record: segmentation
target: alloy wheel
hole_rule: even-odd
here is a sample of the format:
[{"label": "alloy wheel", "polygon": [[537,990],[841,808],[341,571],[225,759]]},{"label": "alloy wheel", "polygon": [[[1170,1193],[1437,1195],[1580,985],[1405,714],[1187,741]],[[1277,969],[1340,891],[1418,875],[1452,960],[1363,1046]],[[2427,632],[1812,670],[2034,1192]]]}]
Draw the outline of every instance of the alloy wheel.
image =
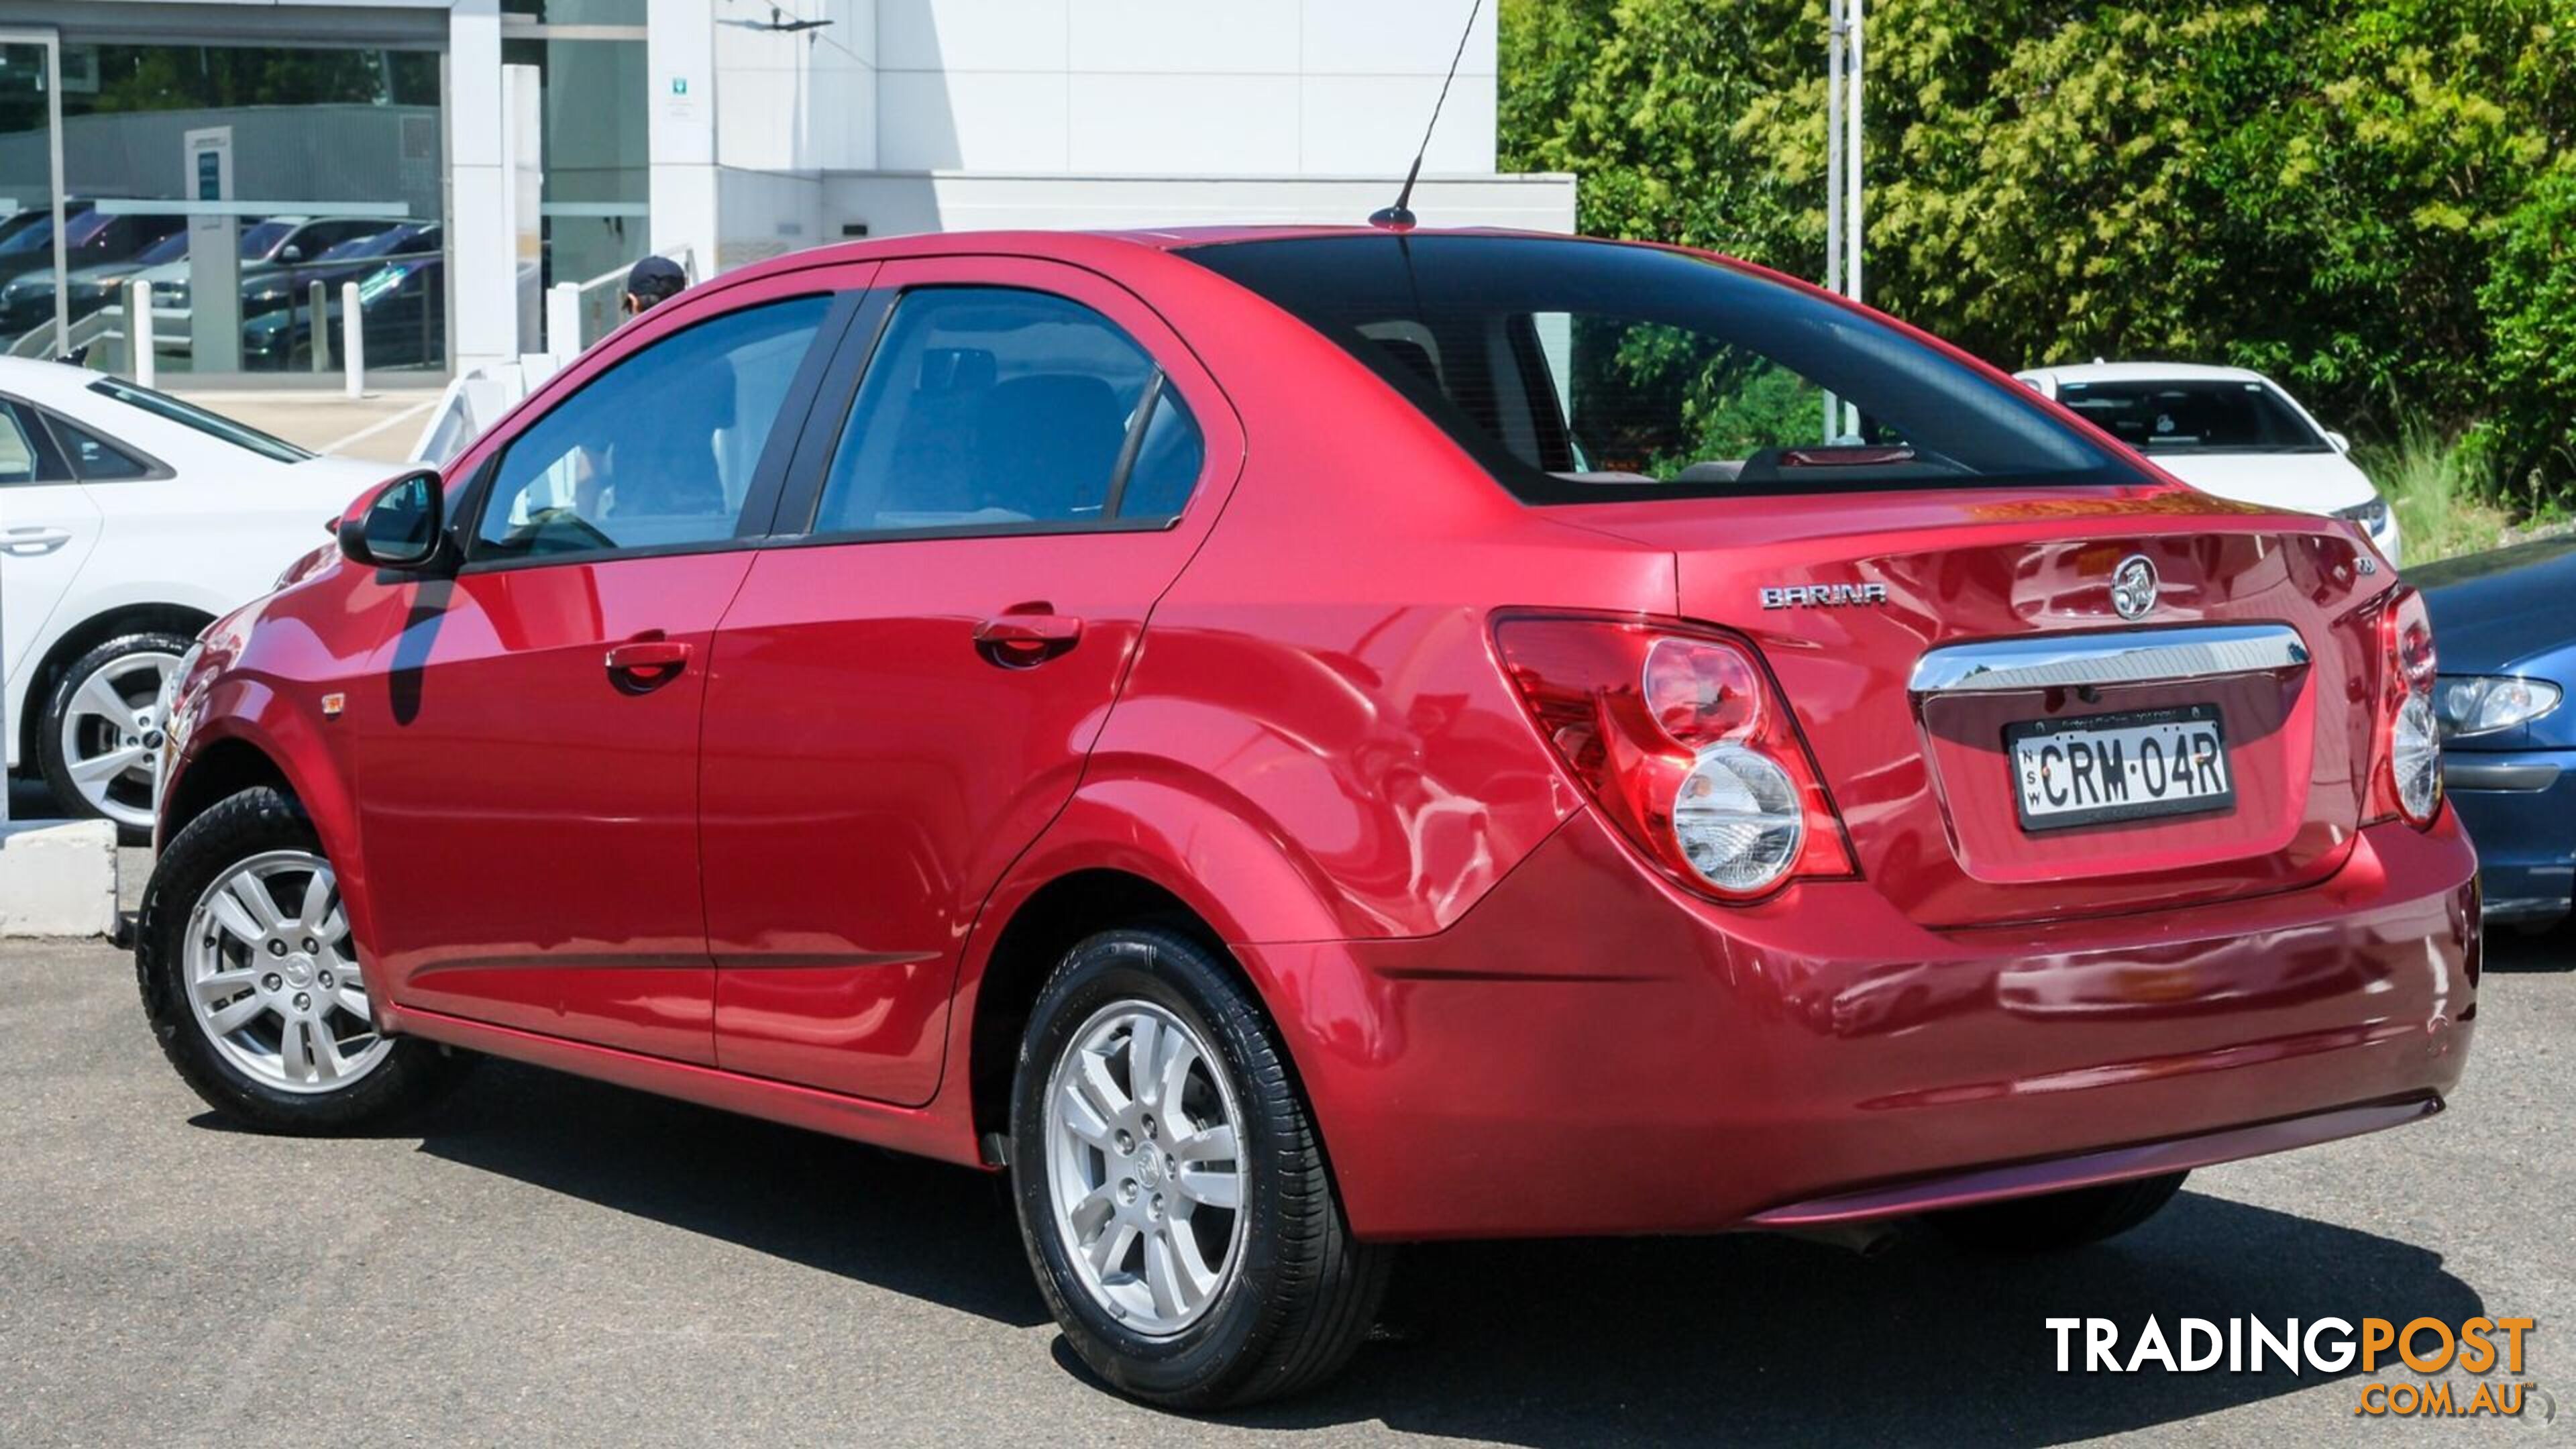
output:
[{"label": "alloy wheel", "polygon": [[91,672],[71,693],[59,726],[62,763],[71,783],[92,810],[122,825],[142,830],[151,827],[161,762],[163,737],[162,696],[180,657],[155,650],[120,655]]},{"label": "alloy wheel", "polygon": [[193,907],[185,939],[185,983],[194,1018],[226,1061],[263,1084],[291,1093],[324,1093],[350,1087],[383,1061],[393,1044],[376,1030],[331,866],[309,851],[283,850],[250,855],[216,876]]},{"label": "alloy wheel", "polygon": [[1235,1270],[1244,1236],[1246,1176],[1241,1155],[1242,1115],[1219,1060],[1199,1032],[1162,1006],[1131,998],[1095,1012],[1072,1037],[1050,1075],[1043,1103],[1048,1196],[1056,1233],[1081,1285],[1100,1307],[1133,1331],[1148,1337],[1169,1337],[1191,1326],[1218,1299]]}]

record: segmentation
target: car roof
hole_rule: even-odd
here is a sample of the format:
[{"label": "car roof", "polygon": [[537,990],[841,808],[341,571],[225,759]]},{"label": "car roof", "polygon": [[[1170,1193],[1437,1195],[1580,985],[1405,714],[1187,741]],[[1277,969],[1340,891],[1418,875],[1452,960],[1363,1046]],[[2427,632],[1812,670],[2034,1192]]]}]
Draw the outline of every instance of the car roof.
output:
[{"label": "car roof", "polygon": [[2061,384],[2124,381],[2217,381],[2270,383],[2263,374],[2240,367],[2165,361],[2098,361],[2086,364],[2055,365],[2023,369],[2014,375],[2026,379],[2047,379]]},{"label": "car roof", "polygon": [[96,396],[86,393],[90,383],[106,375],[89,368],[40,359],[0,356],[0,392],[67,411],[87,400],[97,402]]},{"label": "car roof", "polygon": [[[720,274],[698,286],[732,286],[767,276],[820,266],[926,256],[992,254],[1073,261],[1103,260],[1140,251],[1167,253],[1200,247],[1255,242],[1336,237],[1389,237],[1396,233],[1365,225],[1258,224],[1193,226],[1086,231],[1034,229],[917,233],[877,237],[798,250]],[[1559,233],[1493,228],[1420,228],[1408,234],[1415,237],[1454,235],[1521,238],[1562,242],[1595,240]]]}]

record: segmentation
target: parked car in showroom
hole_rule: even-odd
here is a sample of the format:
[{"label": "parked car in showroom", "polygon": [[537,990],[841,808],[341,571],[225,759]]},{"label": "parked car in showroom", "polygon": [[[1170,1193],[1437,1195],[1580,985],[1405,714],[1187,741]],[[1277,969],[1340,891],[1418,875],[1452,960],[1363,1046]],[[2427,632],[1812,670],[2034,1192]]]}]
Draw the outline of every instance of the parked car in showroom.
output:
[{"label": "parked car in showroom", "polygon": [[[295,267],[347,242],[372,237],[403,224],[392,218],[279,216],[244,224],[238,234],[238,280],[242,297],[242,316],[248,317],[275,280],[291,276]],[[156,331],[156,351],[189,352],[193,322],[193,274],[184,259],[136,274],[150,285]]]},{"label": "parked car in showroom", "polygon": [[2540,928],[2568,919],[2576,892],[2576,710],[2565,703],[2576,681],[2576,537],[2557,537],[2447,560],[2411,572],[2441,630],[2442,646],[2436,708],[2444,741],[2445,784],[2477,846],[2487,919]]},{"label": "parked car in showroom", "polygon": [[[75,323],[104,307],[125,305],[126,285],[136,273],[173,262],[185,262],[189,235],[182,229],[173,231],[131,256],[69,269],[61,290],[67,321]],[[0,337],[16,337],[38,327],[50,326],[54,316],[55,292],[53,274],[48,270],[23,274],[0,287]]]},{"label": "parked car in showroom", "polygon": [[[444,362],[445,257],[432,250],[368,261],[366,271],[351,276],[358,288],[364,362],[369,370],[440,365]],[[242,362],[246,371],[309,367],[312,356],[312,309],[280,306],[250,318],[243,326]],[[345,302],[336,292],[326,297],[324,309],[326,348],[339,349]]]},{"label": "parked car in showroom", "polygon": [[42,776],[65,813],[110,818],[133,840],[148,837],[160,739],[159,689],[199,628],[271,586],[283,567],[323,541],[322,525],[388,471],[384,465],[325,458],[163,394],[70,365],[0,357],[0,621],[8,767]]},{"label": "parked car in showroom", "polygon": [[2016,376],[2152,459],[2161,469],[2210,494],[2271,507],[2330,515],[2359,527],[2391,565],[2400,562],[2401,530],[2391,506],[2349,457],[2349,439],[2325,428],[2282,387],[2258,372],[2240,368],[2164,362],[2097,362],[2036,368]]},{"label": "parked car in showroom", "polygon": [[[430,1100],[476,1052],[507,1056],[1007,1174],[1031,1268],[1074,1353],[1126,1394],[1196,1408],[1297,1391],[1336,1372],[1368,1330],[1395,1244],[1425,1239],[1797,1229],[1864,1238],[1917,1216],[1989,1248],[2065,1248],[2134,1227],[2202,1165],[2416,1121],[2442,1109],[2474,1035],[2480,943],[2473,855],[2441,793],[2423,601],[2343,524],[2206,498],[2004,374],[1869,311],[1758,268],[1679,249],[1502,233],[1255,230],[915,236],[803,251],[690,288],[591,348],[440,471],[406,473],[350,508],[331,558],[204,631],[173,686],[157,863],[137,927],[143,1006],[170,1062],[228,1120],[278,1132],[349,1131]],[[1858,409],[1857,429],[1820,439],[1825,392]]]}]

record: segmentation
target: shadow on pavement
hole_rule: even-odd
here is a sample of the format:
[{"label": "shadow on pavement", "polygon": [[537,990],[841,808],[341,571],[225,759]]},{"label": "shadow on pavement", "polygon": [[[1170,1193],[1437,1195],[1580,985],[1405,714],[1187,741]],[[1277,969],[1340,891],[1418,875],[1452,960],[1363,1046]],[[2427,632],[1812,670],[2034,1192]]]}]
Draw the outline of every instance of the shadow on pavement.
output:
[{"label": "shadow on pavement", "polygon": [[[1366,1345],[1347,1376],[1315,1396],[1224,1417],[1235,1424],[1281,1428],[1381,1421],[1396,1429],[1549,1446],[1582,1442],[1747,1439],[1959,1441],[2038,1445],[2165,1424],[2316,1385],[2283,1372],[2059,1376],[2046,1317],[2110,1317],[2121,1323],[2123,1352],[2150,1314],[2172,1332],[2179,1318],[2431,1315],[2455,1322],[2483,1311],[2478,1293],[2445,1272],[2437,1254],[2390,1238],[2187,1192],[2152,1223],[2109,1246],[2029,1261],[1963,1255],[1923,1232],[1870,1261],[1824,1246],[1763,1236],[1438,1245],[1407,1249],[1385,1319],[1396,1335]],[[1021,1328],[1047,1321],[998,1182],[970,1172],[511,1063],[490,1062],[430,1124],[423,1152]],[[1069,1373],[1084,1373],[1059,1339],[1055,1358]],[[2319,1415],[2351,1412],[2329,1395]]]},{"label": "shadow on pavement", "polygon": [[487,1059],[451,1100],[418,1125],[425,1153],[1018,1327],[1048,1323],[999,1181],[971,1171],[510,1062]]}]

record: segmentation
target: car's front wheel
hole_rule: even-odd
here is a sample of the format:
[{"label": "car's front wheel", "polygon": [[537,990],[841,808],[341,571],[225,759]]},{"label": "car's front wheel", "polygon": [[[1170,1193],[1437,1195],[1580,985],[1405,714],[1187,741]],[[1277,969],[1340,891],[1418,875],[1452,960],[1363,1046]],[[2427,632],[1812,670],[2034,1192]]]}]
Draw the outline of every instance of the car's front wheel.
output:
[{"label": "car's front wheel", "polygon": [[324,1133],[359,1128],[431,1099],[447,1086],[464,1062],[434,1044],[386,1037],[374,1027],[366,972],[354,949],[334,870],[301,807],[284,792],[263,786],[229,797],[195,819],[167,845],[147,887],[136,935],[137,975],[146,1015],[163,1051],[184,1080],[216,1111],[252,1127],[286,1133]]},{"label": "car's front wheel", "polygon": [[116,823],[125,844],[145,843],[151,831],[162,743],[161,694],[165,684],[192,642],[177,634],[149,630],[106,641],[83,654],[59,677],[47,698],[40,729],[40,765],[58,805],[73,817],[104,817]]},{"label": "car's front wheel", "polygon": [[1208,1409],[1294,1392],[1339,1372],[1368,1331],[1385,1287],[1389,1250],[1354,1240],[1329,1179],[1319,1137],[1283,1053],[1257,1003],[1214,952],[1178,931],[1146,929],[1107,932],[1084,941],[1063,960],[1036,1002],[1018,1061],[1011,1120],[1011,1173],[1024,1239],[1042,1290],[1077,1356],[1112,1385],[1140,1399],[1179,1408]]}]

